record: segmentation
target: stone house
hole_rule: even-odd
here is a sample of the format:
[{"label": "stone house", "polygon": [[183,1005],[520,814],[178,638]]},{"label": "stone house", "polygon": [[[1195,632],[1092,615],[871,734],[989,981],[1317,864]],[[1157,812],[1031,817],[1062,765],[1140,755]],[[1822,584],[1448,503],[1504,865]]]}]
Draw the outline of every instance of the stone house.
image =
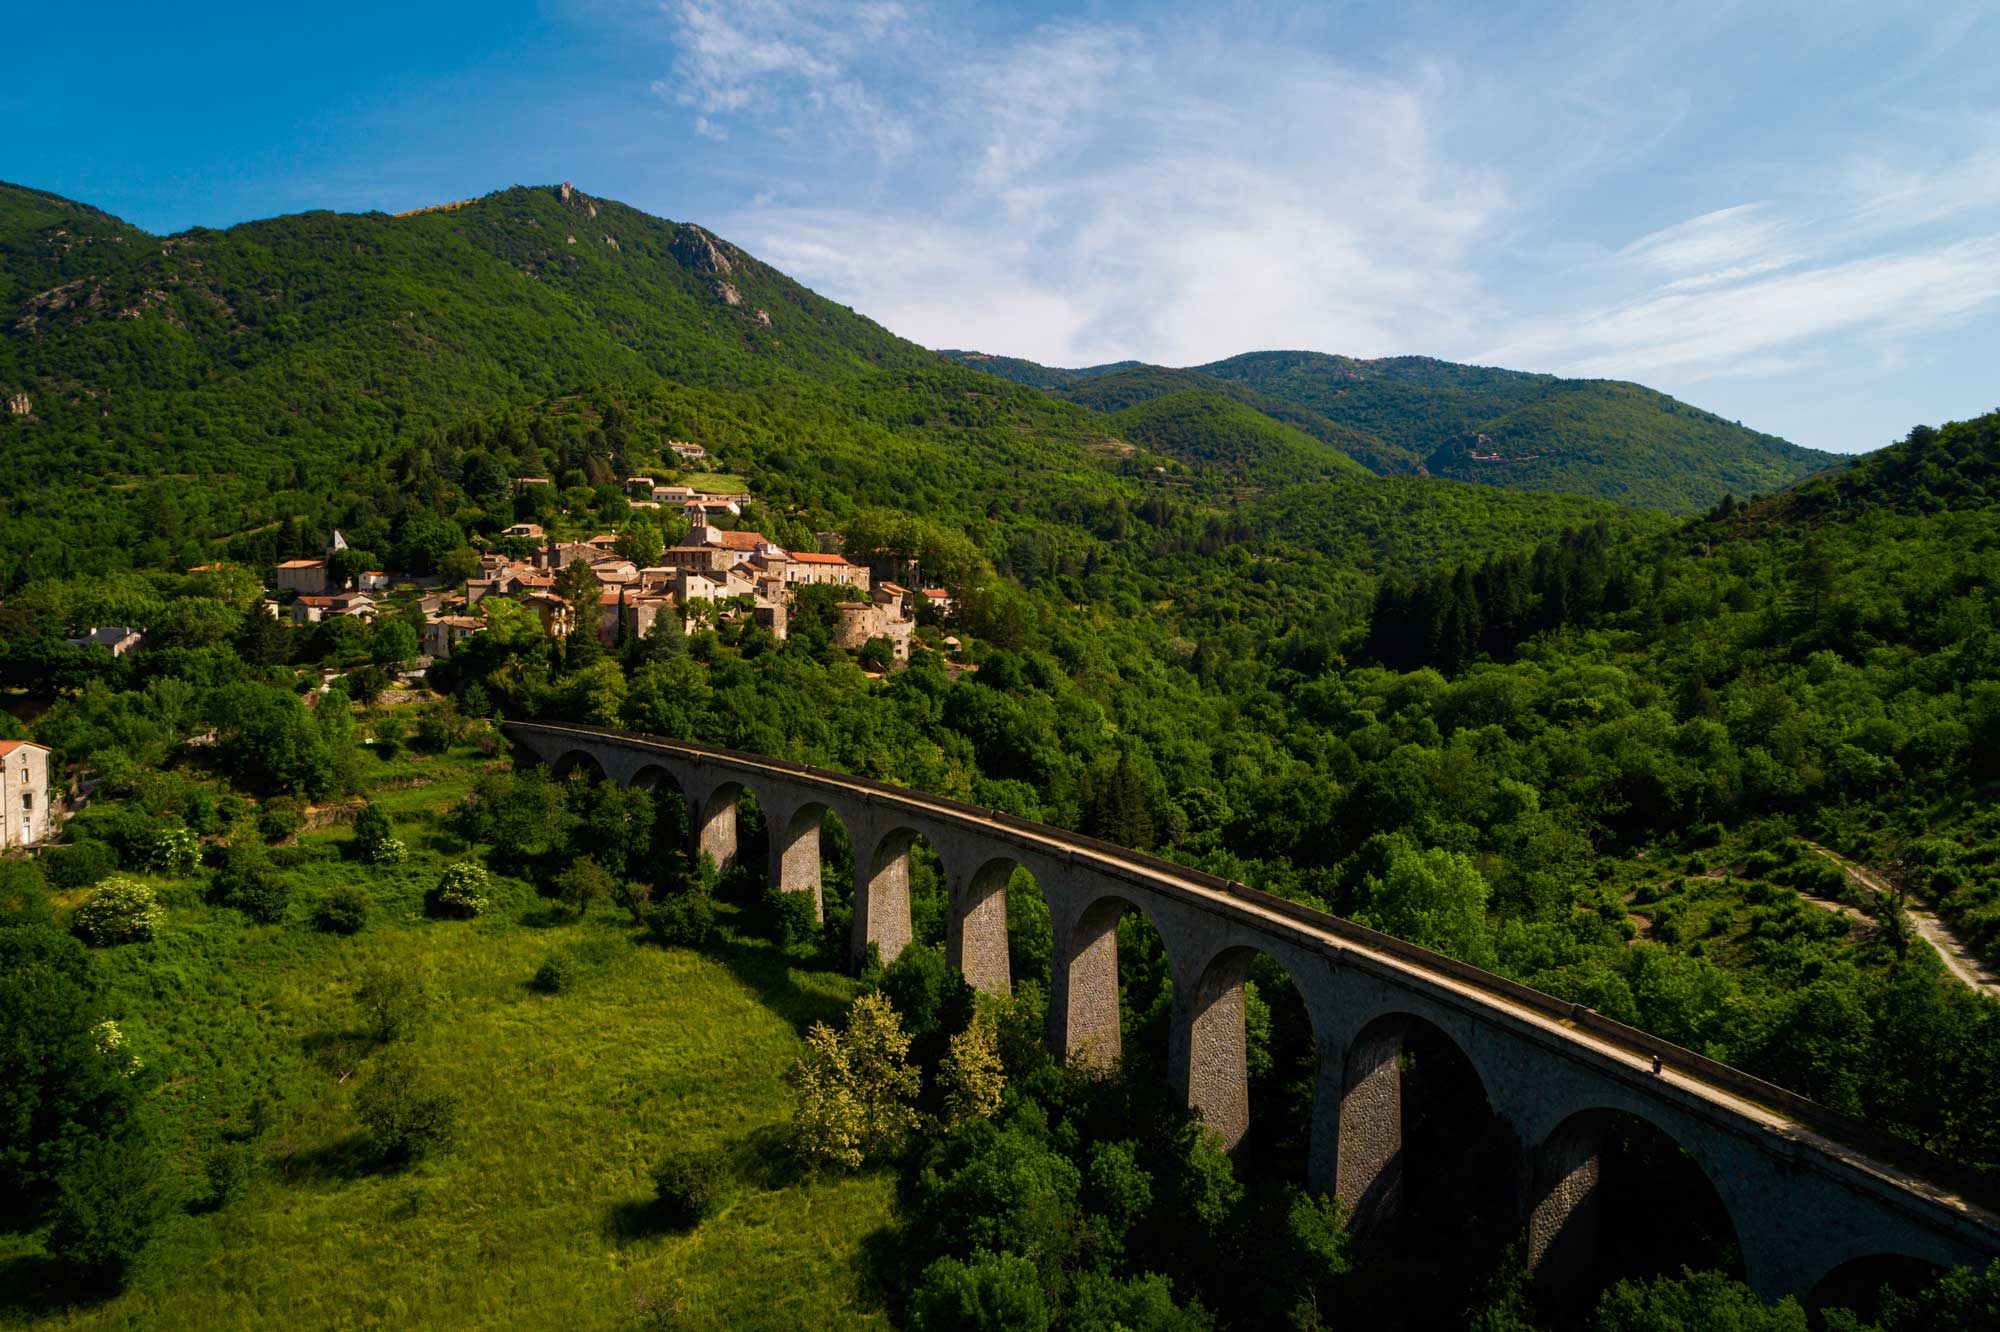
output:
[{"label": "stone house", "polygon": [[435,616],[426,620],[423,638],[423,652],[434,659],[448,658],[459,643],[486,627],[484,620],[476,615]]},{"label": "stone house", "polygon": [[48,788],[50,749],[30,741],[0,741],[0,848],[29,847],[38,845],[47,839],[53,830]]},{"label": "stone house", "polygon": [[369,618],[375,615],[378,609],[374,599],[360,593],[325,596],[301,596],[292,603],[289,616],[295,625],[317,623],[330,616],[354,616]]},{"label": "stone house", "polygon": [[953,600],[946,588],[924,588],[920,592],[921,601],[940,616],[949,616],[953,608]]},{"label": "stone house", "polygon": [[503,530],[501,534],[507,537],[530,539],[539,539],[545,534],[539,524],[524,522],[515,524]]},{"label": "stone house", "polygon": [[889,639],[894,661],[907,663],[915,626],[914,621],[901,615],[898,604],[879,601],[859,602],[838,602],[840,617],[834,633],[835,646],[857,652],[872,639],[879,637]]},{"label": "stone house", "polygon": [[359,574],[357,582],[358,589],[363,592],[387,592],[390,587],[390,579],[386,571],[365,571]]},{"label": "stone house", "polygon": [[626,633],[634,639],[641,639],[650,633],[664,614],[668,625],[677,632],[684,632],[684,624],[680,618],[678,604],[673,596],[656,594],[627,595],[620,610],[620,617]]},{"label": "stone house", "polygon": [[706,450],[704,446],[690,442],[670,441],[668,447],[680,459],[688,461],[700,460],[706,457]]},{"label": "stone house", "polygon": [[864,592],[870,591],[871,577],[868,568],[848,561],[844,556],[806,552],[793,552],[784,573],[787,585],[820,584],[850,586]]},{"label": "stone house", "polygon": [[702,544],[724,550],[731,566],[742,564],[757,556],[767,557],[784,554],[783,548],[760,533],[753,531],[728,531],[704,524],[691,532],[691,539],[698,534]]},{"label": "stone house", "polygon": [[276,566],[274,582],[277,588],[302,594],[321,595],[334,590],[326,559],[308,560],[300,559],[282,562]]}]

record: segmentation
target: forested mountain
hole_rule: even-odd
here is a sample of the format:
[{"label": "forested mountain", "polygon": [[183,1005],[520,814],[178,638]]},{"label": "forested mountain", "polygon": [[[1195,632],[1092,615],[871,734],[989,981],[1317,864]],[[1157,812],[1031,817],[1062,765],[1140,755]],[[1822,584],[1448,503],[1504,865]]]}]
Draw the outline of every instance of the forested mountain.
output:
[{"label": "forested mountain", "polygon": [[1097,411],[1118,412],[1169,394],[1193,391],[1222,396],[1269,419],[1314,438],[1382,475],[1418,474],[1422,469],[1421,458],[1363,431],[1341,425],[1312,410],[1264,394],[1243,385],[1193,371],[1150,366],[1110,370],[1059,389],[1056,395]]},{"label": "forested mountain", "polygon": [[1592,496],[1679,513],[1694,512],[1729,494],[1767,493],[1843,460],[1749,430],[1640,386],[1606,381],[1580,381],[1411,356],[1366,360],[1309,352],[1259,352],[1182,370],[1121,364],[1062,371],[1013,359],[947,351],[951,357],[1096,409],[1115,411],[1164,394],[1200,389],[1221,393],[1340,449],[1379,473],[1419,472],[1505,487]]},{"label": "forested mountain", "polygon": [[[978,1007],[946,966],[947,889],[935,858],[912,852],[912,943],[889,969],[843,976],[856,848],[825,825],[822,922],[766,891],[763,812],[744,802],[741,864],[690,861],[684,801],[507,765],[492,720],[540,717],[676,735],[871,776],[1111,839],[1360,920],[1755,1072],[1985,1174],[2000,1177],[2000,1006],[1945,972],[1893,900],[1852,890],[1814,844],[1878,866],[2000,961],[2000,417],[1947,425],[1745,505],[1723,490],[1764,490],[1732,427],[1641,389],[1432,362],[1262,354],[1188,372],[1125,364],[1072,373],[961,353],[953,365],[810,295],[717,238],[563,190],[517,190],[408,218],[313,215],[164,239],[32,190],[4,194],[0,399],[29,399],[0,419],[0,680],[62,781],[91,794],[46,856],[0,863],[0,1048],[19,1052],[6,1113],[75,1105],[0,1155],[0,1266],[25,1318],[185,1327],[268,1324],[306,1286],[329,1308],[358,1284],[442,1327],[507,1321],[396,1257],[468,1244],[593,1275],[582,1327],[629,1324],[628,1272],[709,1253],[708,1312],[741,1310],[749,1232],[786,1234],[787,1317],[862,1270],[883,1320],[952,1327],[959,1285],[1051,1302],[1044,1327],[1484,1326],[1576,1332],[1588,1314],[1536,1302],[1523,1284],[1508,1154],[1446,1042],[1409,1046],[1410,1231],[1387,1257],[1351,1249],[1338,1210],[1299,1188],[1319,1049],[1291,978],[1260,962],[1245,1001],[1254,1136],[1232,1162],[1213,1147],[1165,1080],[1173,980],[1141,916],[1118,927],[1122,1062],[1111,1078],[1064,1073],[1040,1049],[1053,946],[1048,904],[1025,872],[1006,888],[1012,997]],[[491,595],[471,635],[395,689],[431,620],[418,597],[527,546],[510,524],[658,549],[661,511],[633,507],[627,475],[680,479],[669,441],[693,439],[749,503],[730,523],[951,594],[919,612],[906,664],[838,643],[841,588],[796,588],[787,635],[710,603],[610,643]],[[1806,1326],[1731,1281],[1728,1226],[1703,1228],[1704,1178],[1672,1144],[1628,1123],[1606,1139],[1606,1329]],[[781,1076],[808,1025],[863,991],[905,1015],[927,1113],[879,1173],[791,1179]],[[419,1171],[424,1207],[379,1206],[408,1093],[518,1084],[520,1067],[556,1068],[588,1088],[565,1113],[497,1094]],[[738,1192],[694,1244],[654,1240],[618,1197],[691,1122],[729,1147],[705,1168]],[[395,583],[380,614],[297,624],[262,613],[274,563],[320,552],[334,528]],[[1515,489],[1390,472],[1471,433],[1559,455]],[[989,1039],[990,1105],[964,1122],[937,1114],[940,1059]],[[432,1033],[395,1032],[378,971],[444,990]],[[1715,496],[1688,517],[1555,492],[1577,483]],[[146,633],[125,657],[64,638],[109,623]],[[359,1279],[343,1239],[363,1224],[392,1239]],[[1938,1303],[1850,1328],[1960,1326]],[[256,1233],[231,1284],[204,1279],[232,1234]],[[693,1010],[706,1039],[629,1040]],[[1657,1298],[1679,1321],[1619,1320],[1615,1302]],[[691,1114],[717,1084],[748,1099]]]},{"label": "forested mountain", "polygon": [[246,500],[312,479],[330,482],[397,439],[506,403],[609,379],[662,375],[693,384],[735,385],[846,377],[877,368],[934,364],[934,358],[695,226],[666,221],[568,188],[516,188],[414,215],[310,213],[158,238],[91,208],[28,189],[0,185],[0,394],[18,405],[0,418],[0,500],[83,534],[120,526],[103,489],[169,475],[201,477],[203,490]]},{"label": "forested mountain", "polygon": [[1120,437],[1185,461],[1220,465],[1249,480],[1267,484],[1297,481],[1336,470],[1365,471],[1361,464],[1325,443],[1218,394],[1196,389],[1160,396],[1112,414],[1108,423]]}]

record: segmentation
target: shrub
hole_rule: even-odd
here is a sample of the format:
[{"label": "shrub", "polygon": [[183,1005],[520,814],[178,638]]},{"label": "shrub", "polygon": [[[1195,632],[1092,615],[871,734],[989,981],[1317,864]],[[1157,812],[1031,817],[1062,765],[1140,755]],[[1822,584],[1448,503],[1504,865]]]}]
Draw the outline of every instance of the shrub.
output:
[{"label": "shrub", "polygon": [[676,1149],[668,1152],[654,1165],[655,1213],[663,1223],[680,1228],[693,1227],[710,1213],[720,1191],[721,1164],[713,1155]]},{"label": "shrub", "polygon": [[895,1149],[918,1122],[912,1105],[920,1088],[920,1073],[908,1060],[910,1041],[893,1006],[882,994],[861,994],[851,1006],[846,1031],[838,1033],[818,1022],[808,1032],[806,1053],[794,1064],[789,1077],[797,1093],[794,1115],[795,1141],[800,1154],[811,1167],[826,1164],[852,1168]]},{"label": "shrub", "polygon": [[1768,850],[1758,850],[1752,852],[1745,858],[1744,865],[1745,874],[1750,877],[1768,877],[1787,863],[1783,856]]},{"label": "shrub", "polygon": [[363,806],[355,821],[355,844],[361,857],[370,863],[378,866],[400,863],[407,859],[408,850],[405,842],[393,836],[393,826],[388,816],[371,802]]},{"label": "shrub", "polygon": [[263,864],[230,895],[230,905],[260,924],[276,924],[284,919],[284,909],[292,903],[292,884],[270,864]]},{"label": "shrub", "polygon": [[390,1041],[412,1029],[429,1010],[430,994],[420,978],[403,969],[375,962],[362,970],[355,994],[356,1002],[371,1033],[380,1041]]},{"label": "shrub", "polygon": [[158,828],[148,841],[143,857],[144,869],[165,876],[181,876],[192,872],[199,860],[199,843],[193,831],[183,825]]},{"label": "shrub", "polygon": [[303,827],[305,821],[302,802],[295,796],[281,796],[265,801],[258,813],[257,824],[260,835],[270,844],[280,843],[296,835]]},{"label": "shrub", "polygon": [[371,905],[368,895],[353,885],[341,885],[329,891],[314,905],[313,920],[319,929],[329,932],[352,935],[365,926]]},{"label": "shrub", "polygon": [[0,927],[47,924],[53,917],[46,875],[41,865],[32,860],[0,860]]},{"label": "shrub", "polygon": [[968,1262],[952,1257],[940,1258],[927,1267],[911,1297],[908,1324],[912,1332],[1045,1332],[1051,1325],[1041,1274],[1031,1259],[1012,1253],[995,1253],[981,1250]]},{"label": "shrub", "polygon": [[435,1085],[426,1071],[408,1056],[394,1052],[381,1056],[374,1071],[356,1094],[355,1109],[373,1147],[382,1159],[393,1161],[411,1160],[431,1152],[447,1142],[458,1114],[456,1097]]},{"label": "shrub", "polygon": [[488,904],[489,877],[484,867],[477,862],[461,861],[448,865],[429,895],[428,905],[435,914],[467,918],[476,916],[485,910]]},{"label": "shrub", "polygon": [[703,947],[713,939],[715,931],[713,900],[705,893],[692,890],[657,900],[646,912],[646,923],[654,938],[665,946]]},{"label": "shrub", "polygon": [[56,890],[71,890],[95,885],[116,868],[117,860],[112,848],[100,841],[86,839],[67,846],[51,848],[44,852],[42,858],[49,881]]},{"label": "shrub", "polygon": [[64,1172],[58,1183],[59,1198],[46,1246],[63,1263],[116,1287],[126,1271],[142,1251],[156,1223],[164,1217],[171,1204],[163,1177],[162,1162],[142,1139],[134,1136],[104,1143]]},{"label": "shrub", "polygon": [[229,848],[217,877],[215,896],[225,905],[241,911],[253,920],[262,923],[273,923],[282,920],[290,898],[290,883],[281,875],[260,846],[246,844]]},{"label": "shrub", "polygon": [[616,885],[609,873],[592,857],[586,855],[570,864],[557,875],[555,885],[558,897],[575,911],[579,919],[586,914],[591,902],[610,896]]},{"label": "shrub", "polygon": [[818,932],[820,923],[817,918],[815,896],[811,891],[786,891],[773,887],[766,889],[760,901],[760,916],[764,934],[779,947],[788,949],[797,944],[813,940]]},{"label": "shrub", "polygon": [[130,1049],[127,1039],[115,1020],[105,1019],[92,1028],[92,1043],[98,1054],[124,1078],[135,1078],[145,1067],[143,1060]]},{"label": "shrub", "polygon": [[990,1021],[977,1020],[950,1038],[946,1054],[940,1065],[938,1077],[944,1089],[946,1122],[953,1126],[975,1119],[990,1119],[1000,1111],[1005,1081],[994,1025]]},{"label": "shrub", "polygon": [[435,709],[425,714],[418,722],[413,743],[415,747],[427,753],[443,753],[459,740],[463,730],[462,723],[456,714],[447,707]]},{"label": "shrub", "polygon": [[241,1196],[248,1188],[252,1163],[250,1151],[246,1144],[238,1142],[224,1142],[206,1155],[203,1164],[205,1192],[196,1202],[204,1210],[218,1210]]},{"label": "shrub", "polygon": [[530,987],[538,992],[546,994],[557,994],[565,992],[573,987],[575,979],[573,964],[564,957],[556,956],[543,962],[530,981]]},{"label": "shrub", "polygon": [[613,896],[617,904],[628,911],[636,924],[645,924],[647,912],[653,898],[654,888],[647,883],[631,880],[625,880],[616,886]]},{"label": "shrub", "polygon": [[129,878],[113,878],[104,881],[73,913],[72,929],[88,943],[99,946],[151,939],[165,917],[150,887]]},{"label": "shrub", "polygon": [[353,825],[354,839],[365,857],[369,854],[374,845],[394,834],[390,817],[372,802],[366,802],[357,813]]}]

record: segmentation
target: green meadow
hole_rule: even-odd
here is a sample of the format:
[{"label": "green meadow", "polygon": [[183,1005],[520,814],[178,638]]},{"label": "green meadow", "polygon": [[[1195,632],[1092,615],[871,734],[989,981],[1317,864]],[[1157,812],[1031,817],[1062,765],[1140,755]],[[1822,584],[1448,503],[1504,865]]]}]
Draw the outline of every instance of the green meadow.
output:
[{"label": "green meadow", "polygon": [[[807,1024],[843,1011],[853,985],[842,977],[794,969],[768,944],[731,939],[702,955],[649,944],[617,908],[601,906],[580,922],[521,883],[496,878],[493,907],[472,922],[425,919],[421,896],[458,851],[436,825],[484,763],[471,752],[440,759],[369,760],[372,788],[412,850],[407,864],[380,870],[341,856],[344,828],[311,830],[284,854],[295,893],[284,923],[254,926],[233,910],[203,905],[197,884],[157,880],[170,917],[155,940],[108,951],[112,1013],[143,1060],[183,1178],[198,1180],[217,1141],[232,1142],[250,1169],[239,1194],[216,1209],[175,1215],[162,1226],[122,1294],[96,1306],[62,1307],[27,1289],[8,1293],[0,1323],[22,1327],[189,1329],[344,1328],[834,1328],[886,1326],[866,1287],[863,1246],[890,1221],[893,1180],[885,1173],[802,1181],[790,1172],[780,1145],[790,1106],[784,1076]],[[428,1015],[405,1041],[409,1052],[460,1099],[457,1126],[448,1146],[402,1169],[380,1168],[363,1146],[353,1098],[382,1051],[362,1028],[354,988],[370,963],[421,978],[432,997]],[[730,1164],[724,1197],[715,1214],[690,1233],[664,1232],[649,1219],[650,1164],[670,1146],[721,1152]],[[375,906],[367,927],[349,938],[313,929],[310,902],[341,881],[365,885]],[[568,959],[576,981],[564,994],[540,994],[526,983],[546,959]]]}]

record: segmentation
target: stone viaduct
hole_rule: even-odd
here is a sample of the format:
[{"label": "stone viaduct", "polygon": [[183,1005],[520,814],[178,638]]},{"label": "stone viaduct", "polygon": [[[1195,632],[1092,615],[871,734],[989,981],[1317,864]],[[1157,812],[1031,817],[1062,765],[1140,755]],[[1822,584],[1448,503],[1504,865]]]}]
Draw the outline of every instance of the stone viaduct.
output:
[{"label": "stone viaduct", "polygon": [[1678,1144],[1708,1177],[1733,1225],[1750,1285],[1765,1298],[1807,1293],[1846,1264],[1888,1258],[1981,1265],[2000,1252],[2000,1217],[1968,1199],[1980,1190],[1951,1164],[1759,1079],[1537,991],[1328,914],[1080,835],[883,783],[767,758],[601,728],[515,722],[504,727],[520,755],[565,773],[583,764],[622,784],[676,785],[689,806],[692,848],[727,866],[736,857],[736,803],[746,791],[759,802],[770,832],[769,881],[784,890],[820,893],[820,828],[828,812],[841,819],[856,851],[853,954],[873,943],[888,962],[910,941],[909,850],[922,836],[945,866],[949,892],[948,958],[974,987],[993,993],[1009,987],[1005,886],[1016,866],[1031,872],[1050,907],[1054,946],[1048,1017],[1051,1050],[1070,1061],[1106,1065],[1120,1057],[1116,922],[1126,910],[1146,916],[1162,939],[1174,986],[1169,1072],[1192,1106],[1232,1149],[1249,1127],[1243,982],[1253,955],[1265,954],[1289,974],[1308,1011],[1318,1051],[1307,1184],[1341,1199],[1359,1232],[1392,1222],[1400,1207],[1403,1166],[1402,1057],[1406,1035],[1421,1023],[1455,1044],[1476,1073],[1491,1109],[1521,1147],[1515,1180],[1531,1269],[1557,1285],[1594,1254],[1601,1140],[1612,1115],[1634,1115]]}]

